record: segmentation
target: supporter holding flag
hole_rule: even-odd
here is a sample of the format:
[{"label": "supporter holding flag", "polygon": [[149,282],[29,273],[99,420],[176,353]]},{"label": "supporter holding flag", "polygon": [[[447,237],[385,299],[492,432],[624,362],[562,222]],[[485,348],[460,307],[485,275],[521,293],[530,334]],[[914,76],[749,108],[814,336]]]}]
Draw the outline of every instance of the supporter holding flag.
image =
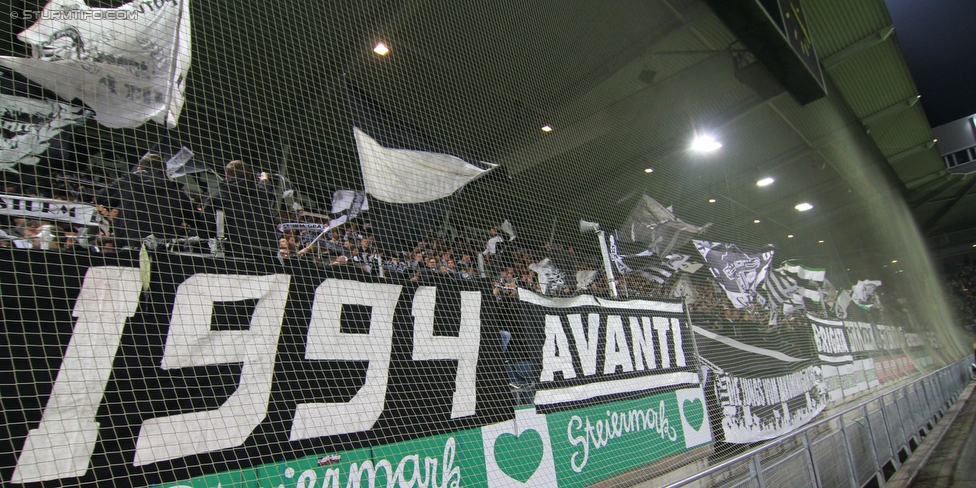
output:
[{"label": "supporter holding flag", "polygon": [[112,221],[117,246],[140,247],[143,239],[151,235],[159,239],[180,237],[185,223],[192,221],[194,211],[190,200],[184,196],[179,185],[165,176],[165,162],[159,154],[150,152],[142,157],[136,171],[125,175],[116,180],[112,185],[100,191],[95,199],[96,203],[116,215]]},{"label": "supporter holding flag", "polygon": [[274,194],[266,190],[264,181],[258,182],[254,178],[249,167],[242,160],[235,160],[228,163],[225,168],[226,178],[219,186],[217,192],[212,194],[204,206],[204,212],[212,218],[220,235],[220,219],[218,211],[223,213],[223,228],[231,255],[264,262],[276,256],[278,247],[274,222],[276,200]]}]

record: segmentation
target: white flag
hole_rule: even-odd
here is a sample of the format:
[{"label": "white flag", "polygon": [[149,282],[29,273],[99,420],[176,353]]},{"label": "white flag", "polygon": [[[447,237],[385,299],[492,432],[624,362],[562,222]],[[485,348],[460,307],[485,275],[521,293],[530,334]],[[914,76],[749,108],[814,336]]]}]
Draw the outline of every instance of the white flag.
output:
[{"label": "white flag", "polygon": [[365,189],[368,195],[378,200],[390,203],[417,203],[428,202],[447,197],[471,181],[488,171],[471,164],[458,157],[449,154],[385,147],[357,127],[353,129],[362,171]]},{"label": "white flag", "polygon": [[53,0],[44,7],[38,22],[18,35],[18,39],[32,46],[33,56],[29,58],[0,56],[0,65],[13,69],[67,100],[80,99],[96,113],[95,119],[104,126],[111,128],[138,127],[150,120],[172,127],[176,126],[184,99],[185,79],[191,62],[189,0],[171,0],[147,2],[137,0],[116,8],[91,8],[82,0]]},{"label": "white flag", "polygon": [[0,94],[0,118],[2,122],[3,135],[0,139],[0,171],[15,171],[16,164],[35,165],[40,161],[39,156],[48,149],[50,140],[61,133],[64,128],[76,123],[83,123],[86,115],[83,108],[69,105],[51,100],[34,99]]}]

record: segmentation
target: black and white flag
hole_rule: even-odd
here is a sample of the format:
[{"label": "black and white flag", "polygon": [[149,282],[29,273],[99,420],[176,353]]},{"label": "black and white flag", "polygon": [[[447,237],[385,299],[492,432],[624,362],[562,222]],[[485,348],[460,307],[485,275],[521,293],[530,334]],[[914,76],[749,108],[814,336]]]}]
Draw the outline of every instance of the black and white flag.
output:
[{"label": "black and white flag", "polygon": [[674,214],[671,207],[665,207],[649,196],[643,194],[638,203],[632,210],[624,222],[616,232],[618,252],[621,257],[642,256],[653,254],[660,256],[665,256],[669,254],[675,249],[685,244],[695,236],[702,234],[711,224],[697,226],[683,221]]},{"label": "black and white flag", "polygon": [[852,287],[851,294],[850,292],[852,301],[863,308],[870,308],[876,304],[876,291],[883,283],[879,280],[860,280]]},{"label": "black and white flag", "polygon": [[337,190],[333,193],[330,212],[334,214],[343,212],[348,210],[348,214],[350,218],[354,218],[360,213],[369,209],[369,204],[365,192],[360,191],[343,189],[344,190]]},{"label": "black and white flag", "polygon": [[785,262],[778,270],[795,277],[798,287],[797,293],[803,298],[806,309],[826,311],[822,290],[825,280],[826,269],[822,268],[816,268],[804,266],[793,262]]},{"label": "black and white flag", "polygon": [[735,244],[698,240],[694,240],[694,245],[702,256],[710,270],[732,303],[737,308],[748,308],[757,298],[757,288],[764,281],[774,253],[772,246],[765,246],[759,249],[745,249]]},{"label": "black and white flag", "polygon": [[61,103],[57,101],[22,97],[13,95],[0,94],[0,124],[2,124],[0,143],[0,171],[20,172],[16,167],[20,164],[30,166],[37,165],[53,139],[61,134],[64,129],[75,124],[82,124],[88,114],[83,108]]},{"label": "black and white flag", "polygon": [[82,0],[52,0],[44,8],[37,22],[18,35],[18,39],[32,47],[33,56],[27,58],[0,56],[0,64],[16,71],[66,100],[80,99],[96,113],[95,118],[101,125],[111,128],[138,127],[151,120],[172,128],[176,126],[184,100],[185,81],[191,60],[189,0],[170,0],[152,3],[137,0],[115,8],[91,8]]},{"label": "black and white flag", "polygon": [[777,269],[767,273],[767,277],[763,285],[766,292],[767,303],[770,309],[777,312],[781,311],[785,314],[789,314],[796,310],[804,308],[804,302],[802,296],[799,292],[799,287],[796,280],[792,277],[786,274],[785,271]]},{"label": "black and white flag", "polygon": [[549,258],[545,258],[541,261],[536,263],[529,264],[528,268],[535,272],[543,294],[550,294],[564,291],[567,285],[566,275],[564,271],[555,266]]}]

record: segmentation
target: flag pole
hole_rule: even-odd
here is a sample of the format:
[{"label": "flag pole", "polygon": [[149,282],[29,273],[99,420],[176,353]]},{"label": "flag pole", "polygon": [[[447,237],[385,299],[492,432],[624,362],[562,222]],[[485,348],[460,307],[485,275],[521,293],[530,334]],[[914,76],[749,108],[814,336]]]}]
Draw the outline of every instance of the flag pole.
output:
[{"label": "flag pole", "polygon": [[598,230],[597,233],[600,245],[602,260],[603,260],[604,268],[612,298],[618,298],[618,293],[615,279],[613,273],[604,230]]}]

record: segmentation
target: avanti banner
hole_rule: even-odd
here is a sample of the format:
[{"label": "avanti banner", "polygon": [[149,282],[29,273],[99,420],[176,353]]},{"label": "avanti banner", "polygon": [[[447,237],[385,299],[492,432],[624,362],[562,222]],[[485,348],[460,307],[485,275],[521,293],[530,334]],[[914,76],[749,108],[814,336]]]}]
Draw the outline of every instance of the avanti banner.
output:
[{"label": "avanti banner", "polygon": [[693,340],[682,302],[675,300],[610,300],[584,295],[566,298],[549,298],[521,289],[518,293],[523,322],[533,329],[545,331],[540,339],[526,347],[528,358],[538,358],[532,368],[538,372],[538,387],[533,400],[538,409],[554,410],[584,403],[620,397],[662,388],[674,388],[680,385],[696,386],[700,383]]}]

